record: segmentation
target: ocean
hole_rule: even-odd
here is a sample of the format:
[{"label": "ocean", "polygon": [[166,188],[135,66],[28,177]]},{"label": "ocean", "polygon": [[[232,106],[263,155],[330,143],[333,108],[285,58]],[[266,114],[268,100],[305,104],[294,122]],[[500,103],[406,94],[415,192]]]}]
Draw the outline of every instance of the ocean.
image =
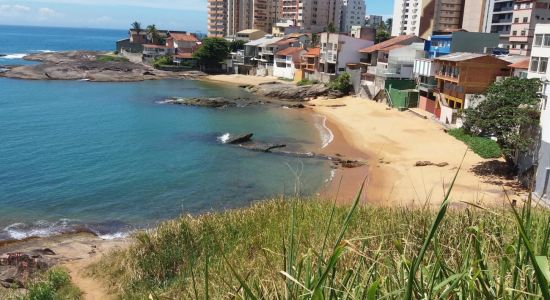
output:
[{"label": "ocean", "polygon": [[[233,86],[202,81],[168,80],[131,83],[96,83],[77,81],[29,81],[0,78],[0,240],[20,239],[79,231],[91,231],[105,238],[122,236],[135,229],[148,227],[183,214],[193,214],[242,207],[265,198],[286,195],[316,193],[330,177],[330,164],[324,161],[253,152],[223,144],[219,139],[227,134],[254,133],[257,140],[273,143],[285,143],[295,151],[317,151],[326,144],[331,133],[324,125],[321,117],[294,110],[262,106],[215,109],[164,105],[157,103],[172,96],[185,97],[255,97],[245,91]],[[0,26],[0,53],[8,55],[0,60],[0,64],[22,64],[22,55],[41,51],[90,50],[112,50],[116,41],[125,37],[126,31],[108,30]]]}]

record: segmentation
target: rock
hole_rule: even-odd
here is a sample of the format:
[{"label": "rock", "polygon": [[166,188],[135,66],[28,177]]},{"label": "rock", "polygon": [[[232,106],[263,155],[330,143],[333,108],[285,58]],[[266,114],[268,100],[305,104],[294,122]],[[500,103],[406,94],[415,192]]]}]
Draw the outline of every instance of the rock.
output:
[{"label": "rock", "polygon": [[300,103],[301,104],[297,104],[288,106],[289,108],[293,108],[302,109],[306,107],[304,105]]},{"label": "rock", "polygon": [[237,106],[237,102],[223,98],[173,98],[164,101],[161,103],[168,104],[183,105],[187,106],[204,107],[212,108],[231,107]]},{"label": "rock", "polygon": [[8,55],[5,54],[0,54],[0,57],[4,57]]},{"label": "rock", "polygon": [[449,166],[449,163],[445,162],[441,163],[436,164],[437,167],[444,167]]},{"label": "rock", "polygon": [[358,161],[352,160],[342,160],[340,163],[340,165],[344,168],[356,168],[364,166],[364,163]]},{"label": "rock", "polygon": [[269,82],[267,83],[263,83],[257,86],[250,89],[251,91],[267,97],[291,100],[298,101],[305,101],[311,98],[316,98],[320,96],[338,96],[333,93],[329,88],[322,84],[318,84],[309,86],[298,86],[291,84],[276,82]]},{"label": "rock", "polygon": [[239,146],[248,150],[256,151],[260,152],[264,152],[268,153],[275,149],[285,148],[287,146],[283,144],[274,144],[254,143],[246,143],[244,144],[240,144]]},{"label": "rock", "polygon": [[420,167],[429,166],[433,165],[433,163],[429,161],[418,161],[417,163],[416,161],[415,167]]},{"label": "rock", "polygon": [[32,252],[35,253],[42,255],[56,255],[56,253],[52,250],[48,248],[43,248],[45,249],[36,249]]},{"label": "rock", "polygon": [[251,132],[250,134],[246,134],[231,138],[225,143],[230,144],[241,144],[243,143],[250,142],[253,136],[253,135]]}]

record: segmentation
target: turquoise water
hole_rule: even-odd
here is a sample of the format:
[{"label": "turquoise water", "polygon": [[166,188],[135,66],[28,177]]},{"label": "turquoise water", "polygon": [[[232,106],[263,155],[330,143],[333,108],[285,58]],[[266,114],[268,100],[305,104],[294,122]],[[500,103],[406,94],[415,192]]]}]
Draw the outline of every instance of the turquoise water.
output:
[{"label": "turquoise water", "polygon": [[298,176],[302,193],[312,193],[322,187],[331,170],[325,162],[252,152],[221,144],[216,138],[226,133],[255,133],[257,139],[269,142],[285,142],[296,150],[318,150],[321,146],[321,135],[314,116],[282,108],[256,107],[213,109],[163,105],[156,102],[170,96],[212,96],[249,97],[253,96],[238,88],[205,82],[168,80],[136,83],[94,83],[74,81],[27,81],[0,78],[0,240],[53,234],[75,230],[88,229],[100,234],[112,234],[150,225],[182,214],[241,207],[265,197],[294,193]]}]

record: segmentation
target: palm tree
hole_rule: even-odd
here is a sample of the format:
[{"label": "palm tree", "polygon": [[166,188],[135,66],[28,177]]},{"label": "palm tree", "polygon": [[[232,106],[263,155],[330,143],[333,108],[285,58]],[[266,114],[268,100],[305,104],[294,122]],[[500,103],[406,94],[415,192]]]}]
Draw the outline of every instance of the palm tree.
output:
[{"label": "palm tree", "polygon": [[147,28],[148,39],[151,40],[151,43],[155,44],[159,42],[160,38],[159,32],[158,31],[156,27],[156,25],[152,24],[153,25],[149,25]]},{"label": "palm tree", "polygon": [[137,35],[138,34],[142,31],[141,25],[142,24],[136,21],[131,24],[132,28],[132,30],[136,31]]}]

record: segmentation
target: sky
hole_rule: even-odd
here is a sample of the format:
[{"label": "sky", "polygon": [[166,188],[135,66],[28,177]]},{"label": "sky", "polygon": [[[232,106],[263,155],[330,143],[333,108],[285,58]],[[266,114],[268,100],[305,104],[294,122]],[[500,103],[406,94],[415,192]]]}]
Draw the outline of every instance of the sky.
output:
[{"label": "sky", "polygon": [[[207,0],[0,0],[0,25],[9,25],[52,26],[127,29],[133,21],[138,21],[143,24],[156,24],[158,28],[168,28],[206,33]],[[367,14],[383,15],[388,18],[392,13],[393,0],[366,0],[367,6]]]}]

